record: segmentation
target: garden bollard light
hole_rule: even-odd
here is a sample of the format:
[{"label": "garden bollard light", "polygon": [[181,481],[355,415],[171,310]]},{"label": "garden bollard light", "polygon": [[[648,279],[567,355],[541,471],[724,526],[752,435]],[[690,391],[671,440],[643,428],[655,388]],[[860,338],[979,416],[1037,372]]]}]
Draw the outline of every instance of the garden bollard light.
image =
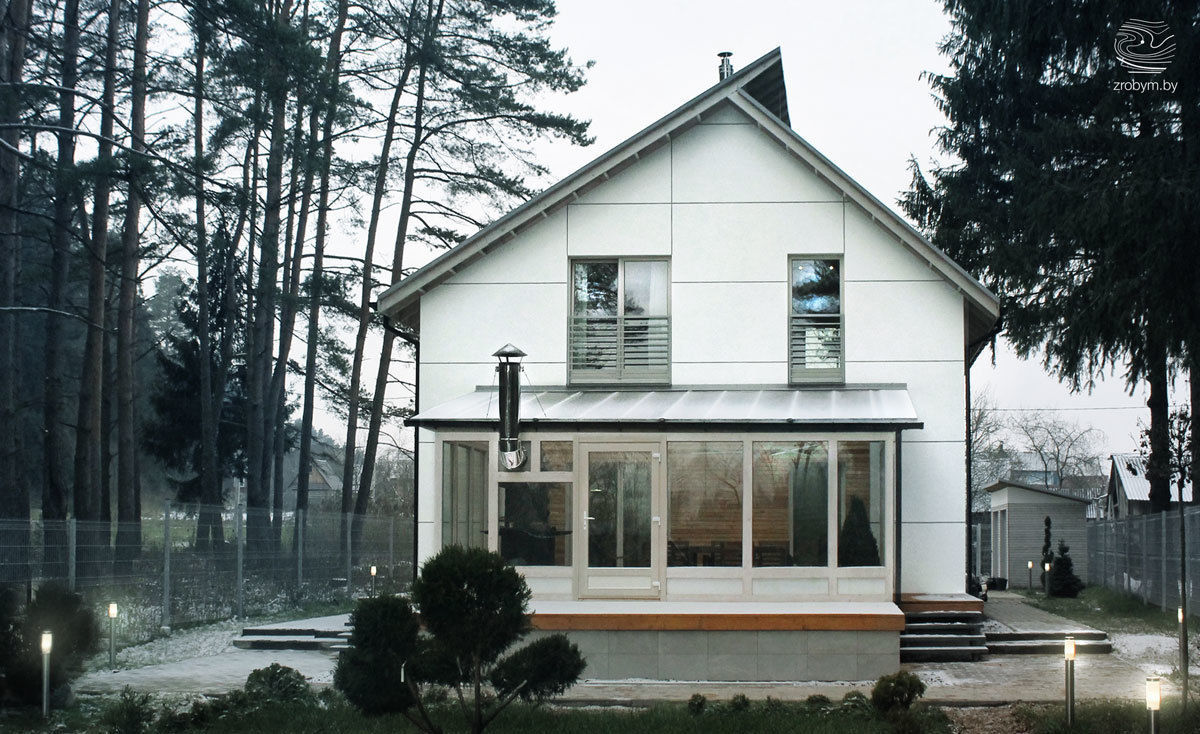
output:
[{"label": "garden bollard light", "polygon": [[1064,643],[1065,675],[1066,721],[1068,727],[1073,727],[1075,720],[1075,690],[1075,680],[1074,671],[1076,650],[1075,645],[1075,640],[1073,636],[1066,636]]},{"label": "garden bollard light", "polygon": [[42,632],[41,641],[41,649],[43,656],[43,685],[42,708],[44,718],[48,718],[49,706],[50,670],[50,655],[52,647],[52,633],[48,630]]},{"label": "garden bollard light", "polygon": [[110,668],[115,668],[115,622],[118,612],[118,608],[116,602],[111,602],[108,606],[108,617],[110,621],[110,627],[109,664]]},{"label": "garden bollard light", "polygon": [[1032,591],[1032,575],[1033,561],[1027,561],[1028,578],[1029,576],[1028,588]]},{"label": "garden bollard light", "polygon": [[370,596],[373,597],[375,596],[375,583],[377,572],[377,568],[375,565],[371,565],[370,568]]},{"label": "garden bollard light", "polygon": [[1047,562],[1048,563],[1044,563],[1044,570],[1045,574],[1044,579],[1044,592],[1048,597],[1048,589],[1050,572],[1051,568],[1051,564]]},{"label": "garden bollard light", "polygon": [[1146,680],[1146,704],[1150,717],[1150,734],[1158,734],[1158,718],[1157,714],[1160,708],[1161,700],[1161,678],[1157,677],[1148,677]]}]

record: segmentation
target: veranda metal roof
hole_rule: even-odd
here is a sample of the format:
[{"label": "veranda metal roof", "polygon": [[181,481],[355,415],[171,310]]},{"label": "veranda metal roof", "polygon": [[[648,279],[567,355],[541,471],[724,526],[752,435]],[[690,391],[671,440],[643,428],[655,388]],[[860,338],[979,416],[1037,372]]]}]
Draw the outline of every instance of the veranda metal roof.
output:
[{"label": "veranda metal roof", "polygon": [[[687,388],[592,390],[535,387],[522,390],[520,416],[522,424],[594,424],[618,428],[622,425],[687,424],[756,425],[797,425],[831,427],[923,428],[905,386],[873,386],[833,388]],[[424,427],[460,427],[489,425],[498,420],[499,401],[495,389],[483,388],[430,408],[408,419],[408,424]]]}]

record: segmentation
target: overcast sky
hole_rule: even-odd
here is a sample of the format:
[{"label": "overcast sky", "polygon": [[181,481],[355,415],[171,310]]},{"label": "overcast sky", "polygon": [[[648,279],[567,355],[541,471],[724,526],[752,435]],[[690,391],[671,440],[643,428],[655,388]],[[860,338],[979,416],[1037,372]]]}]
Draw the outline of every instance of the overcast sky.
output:
[{"label": "overcast sky", "polygon": [[[884,202],[893,205],[910,180],[906,162],[913,156],[926,168],[937,158],[933,131],[943,123],[922,73],[947,70],[937,46],[950,29],[939,3],[927,0],[812,2],[739,2],[643,0],[559,0],[559,15],[550,35],[558,45],[568,47],[576,62],[595,61],[582,91],[550,101],[552,107],[592,121],[593,146],[581,149],[557,142],[544,148],[543,160],[552,170],[551,183],[578,168],[717,81],[718,51],[732,51],[735,70],[777,46],[782,50],[792,126],[802,136]],[[1128,396],[1120,375],[1102,381],[1092,394],[1073,394],[1044,372],[1038,361],[1020,361],[1002,344],[993,368],[990,351],[980,357],[972,372],[973,387],[989,391],[998,407],[1016,416],[1029,409],[1062,410],[1067,417],[1103,430],[1109,451],[1135,450],[1138,419],[1148,420],[1143,390]]]}]

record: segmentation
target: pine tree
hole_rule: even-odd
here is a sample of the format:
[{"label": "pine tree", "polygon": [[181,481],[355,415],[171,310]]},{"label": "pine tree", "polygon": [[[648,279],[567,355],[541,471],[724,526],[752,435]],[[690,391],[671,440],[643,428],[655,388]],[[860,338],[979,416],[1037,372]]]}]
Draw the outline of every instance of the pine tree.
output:
[{"label": "pine tree", "polygon": [[1041,554],[1041,568],[1040,579],[1044,589],[1046,582],[1046,574],[1045,570],[1046,564],[1052,564],[1054,560],[1054,556],[1052,548],[1051,531],[1052,522],[1050,517],[1046,516],[1044,520],[1044,541]]},{"label": "pine tree", "polygon": [[1048,587],[1048,595],[1056,597],[1067,597],[1072,598],[1077,597],[1080,591],[1084,588],[1084,584],[1074,572],[1073,567],[1073,562],[1069,554],[1069,547],[1060,539],[1057,558],[1053,559]]}]

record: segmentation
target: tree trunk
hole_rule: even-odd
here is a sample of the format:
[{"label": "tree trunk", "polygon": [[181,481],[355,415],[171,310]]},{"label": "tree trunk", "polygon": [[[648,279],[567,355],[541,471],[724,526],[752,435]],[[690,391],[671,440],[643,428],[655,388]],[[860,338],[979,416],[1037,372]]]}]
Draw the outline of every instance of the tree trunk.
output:
[{"label": "tree trunk", "polygon": [[341,510],[344,515],[353,509],[353,490],[356,446],[361,397],[362,367],[370,321],[373,272],[373,260],[378,227],[391,159],[390,155],[395,136],[398,108],[411,68],[411,64],[407,62],[393,93],[374,184],[373,198],[363,259],[363,279],[360,297],[354,350],[352,355],[346,436],[343,457]]},{"label": "tree trunk", "polygon": [[6,85],[10,92],[0,97],[0,184],[0,425],[8,427],[0,433],[0,486],[10,490],[0,493],[0,517],[14,521],[13,526],[0,534],[0,548],[8,549],[0,553],[0,582],[30,579],[27,563],[30,540],[30,494],[28,484],[18,478],[18,460],[16,392],[18,374],[16,357],[17,327],[16,314],[7,308],[16,306],[18,258],[21,237],[18,225],[17,208],[20,201],[20,162],[16,153],[20,139],[15,123],[20,119],[20,96],[16,92],[23,76],[27,35],[29,31],[30,0],[10,0],[6,14],[0,17],[0,85]]},{"label": "tree trunk", "polygon": [[[418,55],[418,77],[413,112],[413,125],[412,140],[406,156],[401,204],[391,267],[392,283],[397,282],[401,277],[408,226],[411,218],[416,158],[423,142],[426,82],[431,47],[440,21],[444,0],[439,0],[435,11],[433,0],[430,0],[425,26],[426,31]],[[393,346],[395,337],[389,330],[384,335],[372,402],[372,413],[369,421],[352,529],[352,547],[357,548],[360,543],[362,525],[371,498],[374,466],[377,454]]]},{"label": "tree trunk", "polygon": [[1189,432],[1191,461],[1190,474],[1193,489],[1192,494],[1192,504],[1200,504],[1200,338],[1196,338],[1190,346],[1189,378],[1190,388],[1190,428]]},{"label": "tree trunk", "polygon": [[[271,108],[271,142],[268,155],[266,191],[254,315],[254,351],[250,364],[249,387],[250,417],[247,440],[247,505],[255,510],[249,513],[247,524],[247,543],[253,549],[260,552],[267,550],[270,536],[270,521],[266,514],[268,495],[266,418],[274,412],[268,390],[273,343],[282,206],[282,185],[284,150],[286,143],[287,84],[286,73],[278,61],[271,61],[267,68],[269,96]],[[285,0],[274,22],[281,26],[286,25],[291,9],[291,0]]]},{"label": "tree trunk", "polygon": [[1149,363],[1148,378],[1150,389],[1147,405],[1150,410],[1150,450],[1147,468],[1147,477],[1150,483],[1149,499],[1152,512],[1162,512],[1170,508],[1170,469],[1169,422],[1167,361],[1160,342],[1156,342],[1152,337],[1148,342]]},{"label": "tree trunk", "polygon": [[205,17],[207,10],[205,0],[198,0],[193,12],[195,37],[193,87],[193,176],[197,273],[197,296],[199,345],[200,419],[201,426],[200,501],[202,508],[197,517],[196,547],[200,550],[216,550],[224,544],[220,513],[216,508],[222,504],[222,476],[217,455],[218,407],[214,402],[212,323],[209,267],[211,262],[210,246],[207,227],[204,170],[204,124],[205,70],[208,31]]},{"label": "tree trunk", "polygon": [[[44,536],[44,556],[48,574],[66,577],[66,519],[70,488],[66,477],[67,451],[65,405],[61,361],[62,344],[64,340],[63,317],[56,313],[48,313],[46,320],[43,366],[45,375],[43,385],[43,481],[42,512],[46,526]],[[70,178],[75,166],[75,92],[79,46],[79,0],[64,0],[63,31],[57,140],[57,159],[54,192],[51,269],[47,306],[53,311],[63,311],[66,306],[66,282],[68,277],[71,231],[74,217],[73,188]]]},{"label": "tree trunk", "polygon": [[103,394],[107,259],[111,181],[115,103],[115,80],[121,0],[110,0],[108,11],[106,49],[101,112],[100,137],[97,156],[98,168],[93,205],[92,248],[88,272],[88,323],[77,410],[74,474],[75,491],[73,505],[76,519],[85,523],[86,532],[81,533],[81,543],[94,550],[80,567],[82,575],[96,575],[99,549],[109,544],[101,526],[102,438]]},{"label": "tree trunk", "polygon": [[[142,194],[140,177],[131,174],[122,234],[121,277],[118,299],[117,352],[117,423],[118,427],[117,478],[118,559],[123,568],[128,568],[141,550],[141,529],[140,482],[137,456],[139,445],[135,407],[135,328],[140,260],[140,216]],[[149,0],[138,0],[136,8],[134,53],[131,98],[131,134],[132,162],[141,164],[140,155],[145,149],[145,111],[147,91],[147,61]]]},{"label": "tree trunk", "polygon": [[308,330],[297,482],[296,509],[307,511],[311,460],[311,451],[317,365],[323,270],[323,256],[328,224],[331,166],[333,154],[333,129],[339,106],[337,100],[340,77],[342,37],[348,13],[348,0],[338,0],[337,17],[329,45],[325,67],[325,84],[323,98],[322,148],[319,160],[320,172],[318,211],[310,285]]}]

